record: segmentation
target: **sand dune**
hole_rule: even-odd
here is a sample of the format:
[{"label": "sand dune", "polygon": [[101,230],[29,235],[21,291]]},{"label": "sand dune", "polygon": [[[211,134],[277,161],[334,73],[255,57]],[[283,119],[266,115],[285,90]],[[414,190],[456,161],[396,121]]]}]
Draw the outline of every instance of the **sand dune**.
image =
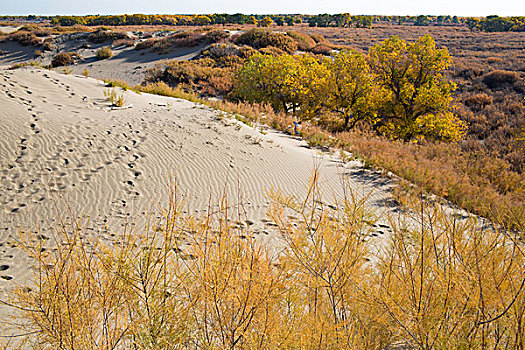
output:
[{"label": "sand dune", "polygon": [[7,34],[9,34],[15,32],[21,28],[20,26],[0,26],[0,33]]},{"label": "sand dune", "polygon": [[[127,109],[113,109],[104,96],[105,87],[94,79],[35,69],[0,70],[0,269],[0,298],[5,298],[10,287],[27,281],[31,277],[27,259],[17,247],[18,230],[38,230],[45,241],[52,242],[53,229],[60,219],[84,218],[86,232],[110,240],[130,221],[142,228],[147,213],[155,212],[167,202],[169,177],[175,176],[190,214],[201,215],[225,193],[234,209],[241,203],[243,211],[242,219],[261,239],[271,239],[276,234],[266,216],[269,203],[266,190],[277,187],[287,194],[303,195],[314,168],[318,168],[326,201],[333,204],[343,195],[342,178],[348,179],[350,186],[363,195],[371,194],[369,202],[378,212],[395,209],[383,205],[388,201],[391,184],[376,173],[366,170],[356,161],[345,163],[338,159],[308,148],[303,141],[267,129],[263,134],[259,128],[252,128],[205,106],[179,99],[129,92],[125,92]],[[387,226],[378,227],[378,234],[387,232]],[[0,314],[7,315],[7,310],[0,308]]]},{"label": "sand dune", "polygon": [[373,191],[372,199],[380,208],[388,196],[389,185],[376,174],[364,170],[358,162],[345,163],[306,147],[304,142],[270,130],[264,134],[235,120],[222,117],[224,113],[184,100],[125,91],[126,105],[133,104],[132,108],[115,111],[104,97],[104,86],[95,79],[59,74],[51,71],[22,69],[12,71],[0,70],[0,117],[2,124],[0,131],[0,239],[4,249],[0,253],[0,263],[11,267],[0,273],[4,276],[15,276],[14,251],[6,248],[7,241],[14,239],[18,229],[38,229],[45,233],[56,223],[57,212],[65,213],[67,203],[77,216],[90,216],[89,232],[109,235],[123,226],[130,216],[143,216],[149,208],[164,204],[167,197],[169,177],[175,175],[191,212],[197,214],[207,209],[209,201],[215,202],[225,190],[233,205],[240,199],[250,220],[256,222],[254,230],[264,231],[264,219],[269,201],[264,192],[271,188],[279,188],[287,193],[303,194],[314,167],[319,167],[327,200],[342,195],[341,181],[343,173],[353,186],[364,193]]},{"label": "sand dune", "polygon": [[[4,65],[8,66],[33,60],[43,65],[50,65],[53,57],[60,52],[77,52],[83,59],[75,64],[58,69],[69,69],[75,74],[83,74],[86,69],[90,76],[101,79],[111,78],[124,80],[131,85],[141,84],[146,76],[148,69],[154,68],[158,64],[170,60],[190,60],[196,57],[208,45],[200,45],[192,47],[175,47],[166,52],[156,52],[148,49],[137,50],[132,46],[121,45],[116,47],[111,47],[113,55],[110,59],[98,60],[97,55],[98,49],[108,46],[109,42],[97,44],[92,43],[87,40],[88,33],[62,34],[54,38],[54,48],[50,51],[45,51],[40,48],[31,46],[23,46],[17,42],[8,40],[0,43],[0,66]],[[40,51],[39,56],[35,55],[36,50]]]}]

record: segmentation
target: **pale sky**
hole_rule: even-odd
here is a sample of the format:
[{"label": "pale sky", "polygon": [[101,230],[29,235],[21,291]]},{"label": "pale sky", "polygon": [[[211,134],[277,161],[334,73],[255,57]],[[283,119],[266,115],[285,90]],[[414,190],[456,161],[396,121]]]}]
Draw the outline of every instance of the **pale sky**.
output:
[{"label": "pale sky", "polygon": [[290,1],[274,0],[253,1],[241,0],[224,0],[220,1],[204,0],[49,0],[0,0],[0,15],[54,15],[114,14],[132,14],[136,13],[153,14],[186,14],[219,13],[270,14],[277,14],[298,13],[305,14],[338,13],[348,12],[352,14],[385,15],[443,15],[476,16],[498,15],[503,16],[525,16],[525,0],[467,0],[375,0],[371,1],[355,0],[294,0]]}]

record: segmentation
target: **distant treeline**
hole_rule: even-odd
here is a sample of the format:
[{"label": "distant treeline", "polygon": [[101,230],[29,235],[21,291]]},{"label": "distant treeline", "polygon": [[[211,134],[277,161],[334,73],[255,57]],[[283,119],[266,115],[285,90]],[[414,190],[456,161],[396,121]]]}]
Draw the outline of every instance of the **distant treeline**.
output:
[{"label": "distant treeline", "polygon": [[484,18],[467,18],[466,23],[471,30],[477,30],[489,32],[504,32],[508,31],[519,32],[525,31],[525,16],[505,17],[500,17],[495,15],[493,16],[488,16]]},{"label": "distant treeline", "polygon": [[417,26],[461,25],[465,24],[472,30],[477,30],[489,32],[520,31],[525,31],[525,16],[505,17],[494,16],[480,17],[462,17],[446,15],[434,16],[421,15],[417,16],[350,15],[350,13],[309,15],[300,14],[288,15],[249,15],[235,14],[182,15],[148,15],[144,14],[122,15],[55,16],[0,16],[0,21],[14,21],[18,20],[39,21],[51,21],[52,25],[69,26],[79,25],[94,26],[155,25],[172,25],[203,26],[217,24],[252,24],[265,27],[271,24],[293,26],[298,23],[307,23],[312,27],[344,27],[371,28],[373,23],[411,24]]},{"label": "distant treeline", "polygon": [[53,25],[69,26],[80,25],[95,26],[102,25],[111,26],[134,25],[182,25],[195,26],[219,24],[256,24],[262,26],[271,24],[292,26],[297,23],[307,23],[313,27],[344,27],[371,28],[372,24],[382,22],[401,24],[405,23],[422,26],[429,25],[451,25],[465,23],[465,18],[454,16],[383,16],[351,15],[347,13],[331,14],[307,15],[300,14],[288,15],[260,15],[226,14],[190,15],[147,15],[143,14],[123,15],[98,15],[76,16],[0,16],[0,20],[9,21],[19,20],[40,21],[51,21]]},{"label": "distant treeline", "polygon": [[353,16],[346,13],[333,15],[325,14],[312,16],[310,15],[261,15],[227,14],[191,15],[145,15],[141,14],[127,15],[103,16],[58,16],[51,19],[53,24],[64,26],[83,25],[93,26],[100,25],[109,25],[113,26],[130,25],[176,25],[201,26],[217,24],[252,24],[264,27],[274,23],[279,26],[293,26],[298,23],[307,22],[310,26],[329,27],[348,27],[353,26],[370,28],[374,20],[374,16]]}]

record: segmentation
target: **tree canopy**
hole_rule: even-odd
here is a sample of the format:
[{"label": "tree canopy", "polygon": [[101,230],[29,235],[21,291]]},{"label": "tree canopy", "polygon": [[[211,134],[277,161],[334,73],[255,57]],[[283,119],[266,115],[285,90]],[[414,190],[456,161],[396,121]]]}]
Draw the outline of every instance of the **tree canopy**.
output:
[{"label": "tree canopy", "polygon": [[306,54],[273,56],[259,54],[250,58],[237,74],[235,91],[238,98],[251,102],[268,102],[277,110],[290,112],[299,117],[310,119],[324,113],[331,113],[341,117],[344,128],[352,127],[359,121],[367,123],[387,137],[407,140],[425,137],[451,141],[460,139],[466,131],[466,125],[453,114],[451,103],[454,84],[446,79],[442,73],[452,64],[447,49],[437,49],[433,38],[427,34],[411,44],[397,37],[393,37],[371,48],[368,56],[356,51],[342,51],[326,59]]},{"label": "tree canopy", "polygon": [[408,43],[396,36],[390,38],[370,49],[369,55],[372,68],[377,75],[378,83],[383,86],[386,92],[378,111],[383,123],[382,128],[384,133],[408,140],[417,135],[438,133],[444,139],[456,139],[462,132],[464,125],[450,115],[451,111],[451,92],[455,89],[455,85],[443,76],[444,70],[450,67],[452,61],[447,49],[437,49],[435,42],[430,35],[425,35],[413,43]]},{"label": "tree canopy", "polygon": [[354,51],[343,51],[334,57],[325,60],[325,66],[329,72],[329,76],[325,91],[326,96],[318,95],[323,99],[319,101],[331,111],[339,113],[344,120],[344,126],[347,127],[351,121],[352,127],[359,120],[367,120],[375,124],[376,114],[374,111],[377,105],[377,99],[381,93],[381,89],[374,78],[371,68],[364,55]]}]

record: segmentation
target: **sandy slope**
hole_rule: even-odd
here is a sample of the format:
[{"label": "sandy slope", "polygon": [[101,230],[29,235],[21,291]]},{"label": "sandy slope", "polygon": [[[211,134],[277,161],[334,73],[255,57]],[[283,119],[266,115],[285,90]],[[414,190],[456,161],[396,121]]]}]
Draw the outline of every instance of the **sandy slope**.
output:
[{"label": "sandy slope", "polygon": [[[126,104],[133,107],[114,111],[104,97],[105,89],[98,80],[43,70],[18,69],[13,71],[0,69],[0,298],[4,298],[11,285],[26,282],[30,275],[27,258],[16,248],[17,230],[38,230],[49,239],[60,215],[66,218],[90,216],[85,231],[111,240],[130,219],[141,228],[145,214],[165,204],[168,192],[168,178],[174,173],[187,202],[189,212],[198,215],[205,212],[210,201],[215,203],[225,190],[233,206],[241,203],[244,210],[243,221],[253,229],[256,235],[269,239],[276,233],[265,217],[269,202],[265,190],[279,188],[289,194],[303,194],[314,167],[320,168],[322,186],[327,204],[342,196],[342,177],[346,178],[352,187],[364,195],[371,193],[370,202],[378,211],[396,209],[385,207],[391,185],[377,174],[364,169],[357,161],[345,163],[307,148],[304,142],[269,130],[263,133],[229,118],[223,118],[223,113],[185,100],[126,92]],[[387,231],[378,227],[379,234]]]},{"label": "sandy slope", "polygon": [[22,27],[18,26],[0,26],[0,33],[7,34],[9,34],[15,32]]},{"label": "sandy slope", "polygon": [[[68,69],[75,74],[83,74],[86,69],[90,76],[101,79],[111,78],[124,80],[131,85],[141,84],[146,76],[148,69],[153,68],[157,64],[169,60],[189,60],[197,56],[206,45],[202,45],[188,48],[173,48],[164,54],[147,49],[137,50],[133,47],[120,46],[112,48],[113,57],[99,61],[96,56],[97,50],[110,44],[110,43],[95,44],[88,42],[86,38],[88,33],[64,34],[55,38],[55,49],[51,51],[43,51],[41,47],[23,46],[16,42],[10,41],[0,42],[0,65],[8,66],[19,63],[31,61],[39,62],[43,65],[49,65],[53,57],[60,52],[77,52],[82,58],[81,62],[66,67],[56,68],[60,71]],[[36,50],[40,51],[41,56],[34,55]],[[84,44],[89,44],[89,48],[85,48]]]}]

